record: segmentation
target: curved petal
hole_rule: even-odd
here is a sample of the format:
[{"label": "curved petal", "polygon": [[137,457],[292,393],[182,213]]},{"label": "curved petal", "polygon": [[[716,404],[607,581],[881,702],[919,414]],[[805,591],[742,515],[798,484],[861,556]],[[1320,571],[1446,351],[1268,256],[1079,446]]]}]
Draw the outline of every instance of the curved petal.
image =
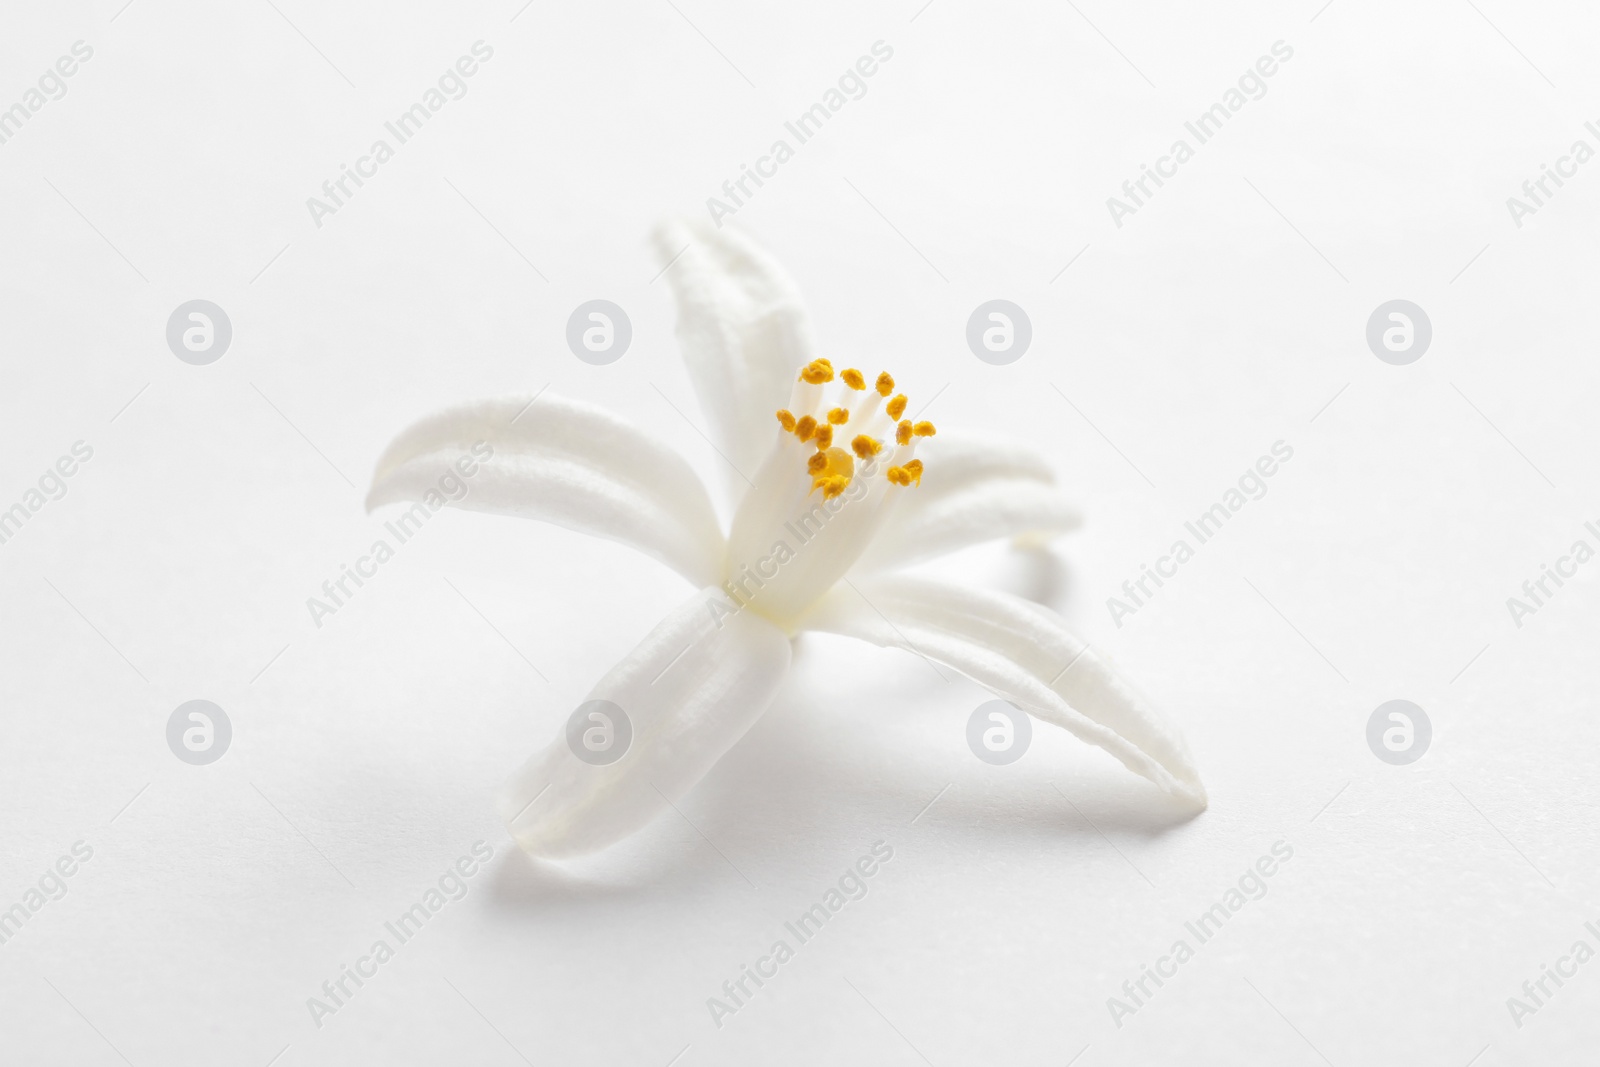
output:
[{"label": "curved petal", "polygon": [[720,581],[726,546],[705,488],[685,459],[604,409],[542,393],[532,402],[516,398],[484,401],[448,409],[411,425],[388,446],[378,463],[366,503],[368,509],[407,499],[430,511],[444,505],[538,519],[627,544],[669,565],[698,586]]},{"label": "curved petal", "polygon": [[[676,609],[594,687],[586,701],[611,702],[595,710],[607,720],[579,717],[584,728],[613,731],[595,735],[596,745],[621,745],[622,755],[610,763],[595,763],[576,754],[584,747],[583,732],[569,733],[567,722],[550,745],[527,760],[502,787],[497,800],[500,813],[520,846],[531,855],[551,857],[576,856],[596,851],[633,833],[687,793],[766,710],[786,675],[791,655],[790,640],[777,628],[752,612],[730,612],[722,590],[707,588]],[[632,736],[623,746],[620,722],[625,719]]]},{"label": "curved petal", "polygon": [[[739,233],[701,223],[670,222],[657,229],[655,242],[678,305],[677,337],[703,411],[717,443],[735,467],[747,477],[753,477],[774,439],[773,412],[786,403],[799,369],[814,358],[809,322],[797,290],[788,276],[761,248]],[[730,482],[736,493],[746,488],[746,479],[733,475]]]},{"label": "curved petal", "polygon": [[943,434],[925,444],[926,468],[920,485],[905,494],[857,565],[858,571],[892,569],[990,540],[1012,538],[1043,540],[1078,527],[1082,514],[1055,484],[1054,474],[1041,455],[1019,445]]},{"label": "curved petal", "polygon": [[1071,635],[1056,614],[1013,596],[893,574],[857,582],[834,590],[804,622],[805,628],[845,634],[885,647],[899,647],[948,665],[1040,719],[1065,728],[1082,739],[1107,750],[1131,770],[1151,780],[1168,793],[1204,808],[1206,794],[1180,732],[1082,642]]}]

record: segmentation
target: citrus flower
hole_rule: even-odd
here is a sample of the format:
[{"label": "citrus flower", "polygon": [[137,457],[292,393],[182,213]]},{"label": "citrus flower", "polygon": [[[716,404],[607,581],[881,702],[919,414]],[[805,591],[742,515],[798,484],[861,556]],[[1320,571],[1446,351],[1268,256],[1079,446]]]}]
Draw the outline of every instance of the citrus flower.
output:
[{"label": "citrus flower", "polygon": [[1014,446],[943,434],[929,421],[912,419],[898,381],[878,368],[839,368],[815,354],[808,319],[791,280],[762,250],[734,232],[672,224],[656,234],[679,309],[677,335],[714,442],[730,467],[733,518],[723,534],[707,486],[689,462],[625,419],[594,406],[549,395],[484,401],[443,411],[402,431],[378,462],[367,506],[419,499],[435,487],[438,472],[483,441],[494,450],[457,506],[539,519],[630,545],[678,572],[698,589],[597,683],[587,699],[621,711],[631,736],[620,758],[604,763],[582,758],[566,727],[504,783],[497,802],[513,838],[531,855],[562,858],[602,849],[639,829],[687,793],[763,714],[785,682],[795,638],[806,630],[830,632],[905,650],[955,670],[1032,715],[1103,748],[1168,793],[1203,808],[1206,795],[1179,732],[1049,610],[1014,596],[903,573],[913,563],[985,541],[1008,537],[1036,543],[1076,526],[1078,516],[1041,457]]}]

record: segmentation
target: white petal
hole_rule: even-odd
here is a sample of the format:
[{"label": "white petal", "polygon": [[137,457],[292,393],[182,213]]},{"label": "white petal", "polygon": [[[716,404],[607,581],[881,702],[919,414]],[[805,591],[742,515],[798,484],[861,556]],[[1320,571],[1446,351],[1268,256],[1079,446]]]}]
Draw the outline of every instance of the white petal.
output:
[{"label": "white petal", "polygon": [[586,700],[608,700],[622,709],[631,725],[633,739],[620,759],[600,766],[579,759],[569,744],[565,719],[557,736],[545,750],[529,758],[504,785],[498,798],[499,811],[521,848],[533,855],[552,857],[575,856],[599,850],[638,830],[687,793],[766,710],[787,672],[792,651],[787,635],[751,611],[728,613],[722,591],[708,587],[674,611],[596,685]]},{"label": "white petal", "polygon": [[[431,489],[456,507],[535,518],[630,545],[669,565],[699,586],[721,580],[725,543],[704,485],[682,457],[606,410],[543,393],[530,405],[526,399],[496,399],[448,409],[412,425],[392,442],[378,462],[367,500],[368,509],[396,501],[420,501]],[[472,466],[477,469],[469,478],[461,475]]]},{"label": "white petal", "polygon": [[884,575],[838,588],[803,623],[804,627],[849,635],[882,646],[903,648],[950,666],[1040,719],[1058,725],[1084,740],[1104,748],[1131,769],[1176,796],[1204,808],[1206,795],[1180,732],[1082,642],[1071,635],[1055,613],[1012,596],[899,575]]},{"label": "white petal", "polygon": [[664,274],[676,296],[678,310],[677,337],[703,411],[719,447],[744,477],[729,472],[735,492],[742,492],[774,441],[774,411],[784,406],[800,368],[814,358],[809,322],[796,287],[782,268],[750,240],[732,230],[674,221],[661,227],[654,236],[661,262],[673,261]]},{"label": "white petal", "polygon": [[832,499],[816,488],[806,462],[816,449],[789,436],[772,451],[735,516],[729,537],[727,585],[731,596],[793,632],[793,623],[843,578],[908,489],[888,482],[881,456],[856,462],[850,484]]},{"label": "white petal", "polygon": [[1037,541],[1074,529],[1081,523],[1081,512],[1055,485],[1054,473],[1040,455],[1022,446],[942,434],[923,444],[926,467],[921,484],[907,491],[857,565],[858,572],[895,568],[990,540],[1019,537]]}]

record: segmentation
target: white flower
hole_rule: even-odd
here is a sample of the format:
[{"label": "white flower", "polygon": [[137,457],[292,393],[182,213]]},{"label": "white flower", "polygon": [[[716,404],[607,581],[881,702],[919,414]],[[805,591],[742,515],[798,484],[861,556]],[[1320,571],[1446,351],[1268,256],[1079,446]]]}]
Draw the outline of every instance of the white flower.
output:
[{"label": "white flower", "polygon": [[1041,458],[1015,447],[937,436],[932,425],[904,420],[906,402],[887,373],[871,378],[816,357],[802,303],[785,273],[758,248],[734,233],[673,225],[656,235],[664,258],[687,245],[669,271],[679,310],[678,338],[718,448],[737,471],[730,480],[738,497],[729,534],[721,532],[707,489],[688,462],[621,418],[595,407],[551,396],[487,401],[442,412],[405,430],[378,462],[367,507],[422,497],[441,469],[481,440],[495,449],[459,506],[540,519],[632,545],[679,572],[700,590],[667,617],[595,686],[589,698],[616,703],[632,722],[632,744],[618,761],[598,766],[577,758],[563,730],[506,782],[498,803],[514,838],[529,854],[559,857],[596,851],[634,832],[690,790],[764,712],[785,680],[794,638],[806,629],[831,632],[910,651],[951,667],[1038,718],[1099,746],[1169,793],[1203,808],[1206,796],[1179,732],[1046,609],[1016,597],[899,573],[908,564],[990,539],[1054,536],[1078,520]]}]

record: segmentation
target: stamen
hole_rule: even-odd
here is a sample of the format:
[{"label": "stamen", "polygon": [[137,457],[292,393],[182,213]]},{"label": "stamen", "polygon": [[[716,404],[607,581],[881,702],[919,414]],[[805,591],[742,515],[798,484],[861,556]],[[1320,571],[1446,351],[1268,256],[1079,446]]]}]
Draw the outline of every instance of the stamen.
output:
[{"label": "stamen", "polygon": [[854,438],[851,448],[860,459],[866,459],[882,451],[883,443],[867,435],[863,434]]},{"label": "stamen", "polygon": [[[854,461],[850,454],[839,448],[831,448],[825,452],[818,452],[808,460],[808,471],[813,475],[813,489],[821,489],[825,499],[831,499],[840,495],[848,486],[854,474]],[[817,459],[823,459],[822,467],[817,466]]]},{"label": "stamen", "polygon": [[[806,469],[814,490],[821,490],[824,499],[833,499],[843,494],[855,478],[857,461],[868,463],[859,473],[875,474],[888,443],[880,431],[886,417],[894,427],[893,437],[898,449],[884,460],[899,461],[887,466],[886,477],[890,484],[905,487],[919,485],[924,471],[923,461],[909,458],[915,453],[914,438],[933,436],[937,431],[930,421],[915,422],[902,418],[909,403],[907,395],[895,393],[894,379],[887,371],[878,375],[872,392],[866,389],[866,379],[860,370],[852,367],[836,374],[829,359],[816,358],[801,368],[789,406],[774,413],[781,426],[802,442],[814,443],[816,451],[807,456]],[[824,401],[824,386],[838,377],[845,388],[863,394],[859,399],[851,398],[841,390],[835,395],[840,404],[829,408]],[[849,439],[849,449],[835,446],[836,435],[842,445],[845,438],[834,429],[848,424],[873,433],[859,432]]]},{"label": "stamen", "polygon": [[834,372],[830,362],[825,359],[816,359],[804,367],[800,374],[800,379],[810,384],[818,385],[830,382],[834,379]]}]

